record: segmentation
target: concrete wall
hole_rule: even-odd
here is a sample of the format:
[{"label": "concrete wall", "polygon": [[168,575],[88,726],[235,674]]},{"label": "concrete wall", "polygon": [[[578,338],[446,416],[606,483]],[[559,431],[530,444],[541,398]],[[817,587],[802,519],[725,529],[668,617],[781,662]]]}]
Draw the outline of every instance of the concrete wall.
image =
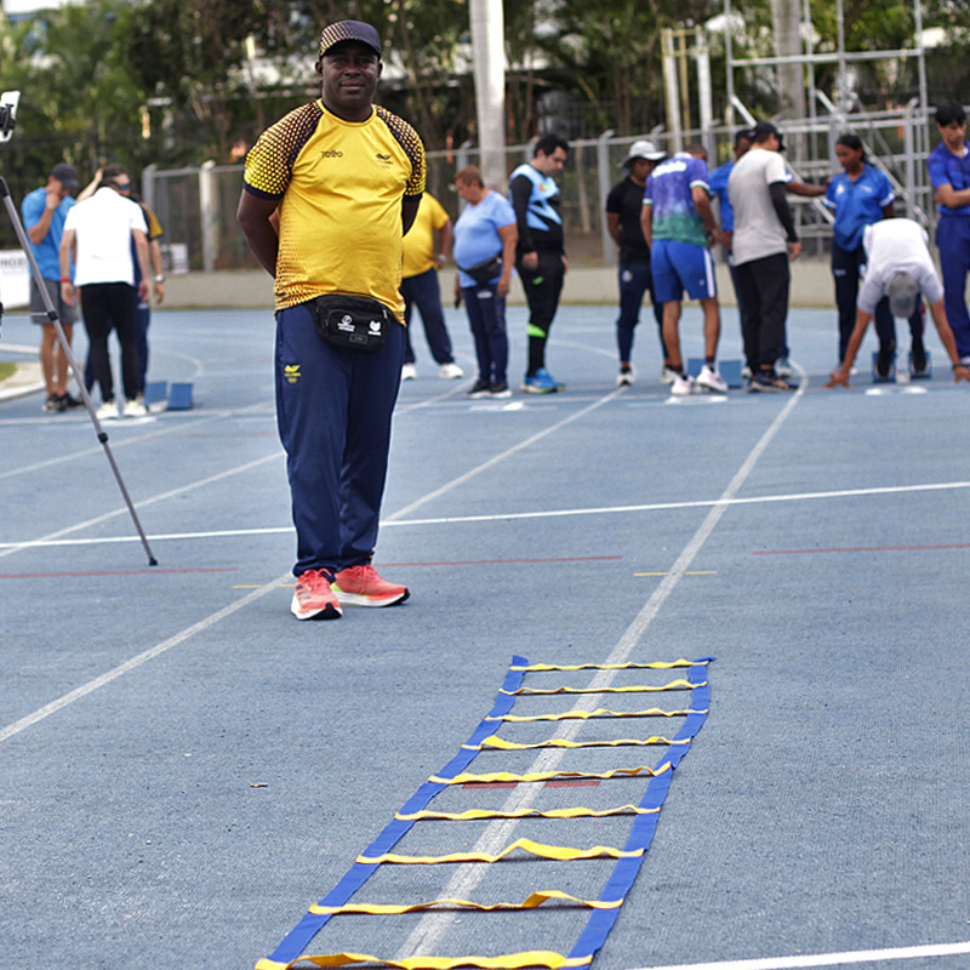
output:
[{"label": "concrete wall", "polygon": [[[272,279],[264,271],[224,271],[209,274],[197,273],[169,276],[167,280],[165,306],[175,308],[204,307],[272,307]],[[615,268],[575,267],[567,273],[562,302],[573,304],[613,304],[619,299]],[[828,260],[812,259],[793,263],[791,305],[807,307],[834,306],[834,288]],[[726,264],[717,264],[718,287],[722,305],[734,307],[736,300]],[[440,275],[443,298],[447,306],[454,284],[454,270],[446,267]],[[513,281],[509,304],[520,305],[525,303],[521,284]]]}]

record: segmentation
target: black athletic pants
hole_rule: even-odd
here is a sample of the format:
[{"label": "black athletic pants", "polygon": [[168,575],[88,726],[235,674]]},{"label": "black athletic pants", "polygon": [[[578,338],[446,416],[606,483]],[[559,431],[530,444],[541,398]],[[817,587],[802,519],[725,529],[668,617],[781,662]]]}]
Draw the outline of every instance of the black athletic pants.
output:
[{"label": "black athletic pants", "polygon": [[125,400],[134,400],[139,392],[139,367],[136,328],[136,290],[125,282],[87,284],[81,287],[81,303],[84,322],[90,345],[90,356],[96,379],[100,386],[102,399],[105,403],[114,399],[113,382],[108,347],[108,339],[112,328],[117,332],[122,354],[122,372]]},{"label": "black athletic pants", "polygon": [[549,251],[538,251],[538,267],[534,271],[526,269],[519,260],[516,267],[520,275],[530,311],[530,317],[527,331],[529,339],[527,376],[534,376],[538,369],[545,366],[545,347],[563,287],[565,271],[561,253]]},{"label": "black athletic pants", "polygon": [[783,337],[788,308],[790,279],[789,256],[785,252],[746,262],[735,267],[738,296],[742,307],[742,329],[746,361],[753,374],[762,368],[773,368]]}]

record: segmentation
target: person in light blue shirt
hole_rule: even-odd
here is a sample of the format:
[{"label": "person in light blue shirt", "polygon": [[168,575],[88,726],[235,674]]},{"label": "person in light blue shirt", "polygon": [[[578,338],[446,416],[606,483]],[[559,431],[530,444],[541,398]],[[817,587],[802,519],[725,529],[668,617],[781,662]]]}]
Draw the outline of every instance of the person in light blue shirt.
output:
[{"label": "person in light blue shirt", "polygon": [[[823,203],[834,214],[832,264],[839,323],[839,362],[843,361],[856,321],[856,311],[860,280],[866,269],[867,259],[862,237],[867,226],[895,216],[894,202],[895,194],[887,175],[868,162],[862,142],[854,133],[843,133],[837,141],[836,154],[843,170],[830,180]],[[895,326],[888,299],[884,298],[875,307],[876,328],[879,339],[879,353],[877,357],[877,375],[888,379],[895,350]],[[910,320],[914,373],[923,374],[927,365],[922,339],[924,318],[917,309]]]},{"label": "person in light blue shirt", "polygon": [[[68,345],[72,343],[73,325],[78,319],[77,309],[61,299],[59,252],[67,214],[76,203],[72,196],[79,188],[77,170],[68,163],[59,163],[53,167],[46,186],[38,188],[25,196],[21,206],[24,227],[51,303],[62,326]],[[68,393],[69,364],[59,345],[55,326],[47,316],[46,305],[33,274],[30,283],[30,306],[33,322],[43,327],[40,350],[40,357],[47,393],[43,411],[58,412],[84,405]]]},{"label": "person in light blue shirt", "polygon": [[505,316],[505,305],[515,260],[518,233],[515,212],[510,202],[498,193],[487,189],[477,166],[467,166],[456,173],[456,187],[459,195],[467,204],[454,227],[453,257],[458,268],[455,285],[456,301],[464,300],[475,345],[479,371],[477,381],[467,393],[469,397],[508,398],[512,393],[507,382],[508,344]]},{"label": "person in light blue shirt", "polygon": [[934,189],[938,216],[936,237],[945,292],[945,309],[962,362],[970,365],[970,318],[965,297],[966,280],[970,267],[970,144],[966,139],[966,115],[962,106],[952,102],[939,106],[935,116],[937,128],[943,139],[927,160],[928,173]]}]

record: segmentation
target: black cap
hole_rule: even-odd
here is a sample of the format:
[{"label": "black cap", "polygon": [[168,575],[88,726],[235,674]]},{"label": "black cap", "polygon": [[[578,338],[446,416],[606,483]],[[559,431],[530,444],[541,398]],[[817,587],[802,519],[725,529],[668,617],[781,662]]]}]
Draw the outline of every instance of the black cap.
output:
[{"label": "black cap", "polygon": [[58,163],[52,170],[50,175],[61,183],[65,190],[72,192],[76,191],[79,187],[79,183],[78,174],[74,166],[67,163]]},{"label": "black cap", "polygon": [[324,56],[328,50],[337,44],[346,41],[358,41],[371,47],[381,57],[381,43],[377,30],[371,25],[362,22],[347,20],[332,24],[324,28],[321,34],[319,51],[320,56]]},{"label": "black cap", "polygon": [[734,138],[734,143],[736,147],[742,140],[753,141],[754,139],[755,133],[753,128],[746,128],[738,131]]},{"label": "black cap", "polygon": [[775,135],[779,143],[779,151],[784,151],[784,142],[782,133],[773,123],[766,121],[761,121],[756,124],[752,130],[753,140],[760,143],[771,135]]}]

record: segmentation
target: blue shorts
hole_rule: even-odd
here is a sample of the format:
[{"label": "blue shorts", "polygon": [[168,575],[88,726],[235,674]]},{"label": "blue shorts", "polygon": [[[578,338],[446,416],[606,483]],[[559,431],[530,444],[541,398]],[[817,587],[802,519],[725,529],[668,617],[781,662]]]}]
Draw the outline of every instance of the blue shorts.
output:
[{"label": "blue shorts", "polygon": [[710,250],[702,246],[670,240],[659,239],[653,241],[651,248],[651,269],[653,280],[653,297],[657,302],[682,301],[684,289],[692,300],[717,296],[715,272]]}]

